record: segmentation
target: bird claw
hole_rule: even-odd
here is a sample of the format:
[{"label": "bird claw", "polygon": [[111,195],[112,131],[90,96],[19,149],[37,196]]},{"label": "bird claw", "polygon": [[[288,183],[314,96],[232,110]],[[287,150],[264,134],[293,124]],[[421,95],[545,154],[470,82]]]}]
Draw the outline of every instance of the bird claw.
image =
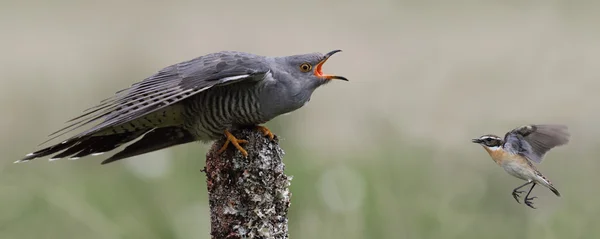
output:
[{"label": "bird claw", "polygon": [[525,197],[524,203],[528,206],[534,209],[537,209],[533,206],[533,202],[530,200],[532,200],[538,197],[535,196],[534,197],[526,198]]},{"label": "bird claw", "polygon": [[226,130],[224,131],[225,135],[227,139],[225,143],[223,145],[217,152],[217,154],[222,154],[227,148],[230,143],[236,147],[244,157],[247,157],[248,155],[247,151],[242,147],[241,148],[240,144],[245,144],[249,142],[246,140],[242,140],[238,139],[228,131]]},{"label": "bird claw", "polygon": [[519,203],[520,203],[519,199],[520,197],[520,193],[522,193],[525,191],[520,191],[514,190],[512,193],[513,198]]},{"label": "bird claw", "polygon": [[267,127],[263,126],[256,126],[256,129],[262,132],[263,134],[263,136],[267,136],[272,140],[274,139],[274,135]]}]

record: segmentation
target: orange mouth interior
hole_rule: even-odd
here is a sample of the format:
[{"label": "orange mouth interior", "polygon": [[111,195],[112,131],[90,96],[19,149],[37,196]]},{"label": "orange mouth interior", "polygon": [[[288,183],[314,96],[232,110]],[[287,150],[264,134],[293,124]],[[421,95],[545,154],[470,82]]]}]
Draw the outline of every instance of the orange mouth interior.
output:
[{"label": "orange mouth interior", "polygon": [[328,60],[326,59],[323,60],[317,64],[316,69],[315,67],[314,73],[316,76],[325,78],[329,78],[331,76],[323,74],[322,69],[323,64]]}]

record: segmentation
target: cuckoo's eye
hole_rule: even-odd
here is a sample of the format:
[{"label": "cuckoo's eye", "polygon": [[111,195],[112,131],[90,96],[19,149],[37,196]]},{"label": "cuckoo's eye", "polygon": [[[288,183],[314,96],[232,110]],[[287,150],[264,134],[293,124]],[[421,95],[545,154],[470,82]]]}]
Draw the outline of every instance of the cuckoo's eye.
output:
[{"label": "cuckoo's eye", "polygon": [[312,65],[308,63],[304,63],[300,65],[300,70],[303,72],[307,72],[311,70],[312,69]]}]

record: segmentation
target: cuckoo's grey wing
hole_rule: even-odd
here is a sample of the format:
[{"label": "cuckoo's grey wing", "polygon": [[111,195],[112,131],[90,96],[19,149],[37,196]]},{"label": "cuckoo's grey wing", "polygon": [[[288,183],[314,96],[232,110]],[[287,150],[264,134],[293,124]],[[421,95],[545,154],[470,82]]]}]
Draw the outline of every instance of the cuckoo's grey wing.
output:
[{"label": "cuckoo's grey wing", "polygon": [[516,128],[509,132],[505,136],[505,149],[522,155],[534,162],[539,163],[543,160],[545,154],[551,149],[568,143],[570,139],[570,135],[568,131],[568,127],[564,125],[550,124],[546,125],[527,125]]},{"label": "cuckoo's grey wing", "polygon": [[79,134],[75,137],[92,134],[109,127],[121,124],[128,121],[133,120],[178,102],[212,87],[230,84],[246,80],[261,80],[269,70],[268,66],[256,56],[244,53],[232,52],[220,52],[199,57],[192,60],[166,67],[154,75],[140,82],[133,85],[128,89],[120,91],[114,96],[103,101],[99,105],[89,109],[86,113],[68,122],[77,121],[53,134],[58,136],[76,129],[94,121],[104,118],[103,122],[86,131]]},{"label": "cuckoo's grey wing", "polygon": [[50,135],[54,136],[46,142],[98,120],[104,119],[102,122],[85,131],[74,136],[59,144],[42,149],[27,155],[22,161],[45,156],[67,148],[76,143],[77,139],[90,136],[103,130],[134,120],[171,105],[210,88],[248,80],[261,81],[269,71],[269,67],[262,57],[240,52],[219,52],[203,56],[167,67],[150,77],[116,93],[113,97],[103,100],[100,104],[87,110],[84,114],[69,121],[70,125]]}]

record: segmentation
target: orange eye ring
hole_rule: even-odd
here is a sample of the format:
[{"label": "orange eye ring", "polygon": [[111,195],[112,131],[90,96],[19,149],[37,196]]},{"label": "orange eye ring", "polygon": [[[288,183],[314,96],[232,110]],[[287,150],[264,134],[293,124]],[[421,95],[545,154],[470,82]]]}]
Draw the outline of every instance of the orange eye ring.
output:
[{"label": "orange eye ring", "polygon": [[312,65],[308,63],[304,63],[299,66],[301,67],[299,67],[302,72],[310,72],[308,71],[312,70]]}]

